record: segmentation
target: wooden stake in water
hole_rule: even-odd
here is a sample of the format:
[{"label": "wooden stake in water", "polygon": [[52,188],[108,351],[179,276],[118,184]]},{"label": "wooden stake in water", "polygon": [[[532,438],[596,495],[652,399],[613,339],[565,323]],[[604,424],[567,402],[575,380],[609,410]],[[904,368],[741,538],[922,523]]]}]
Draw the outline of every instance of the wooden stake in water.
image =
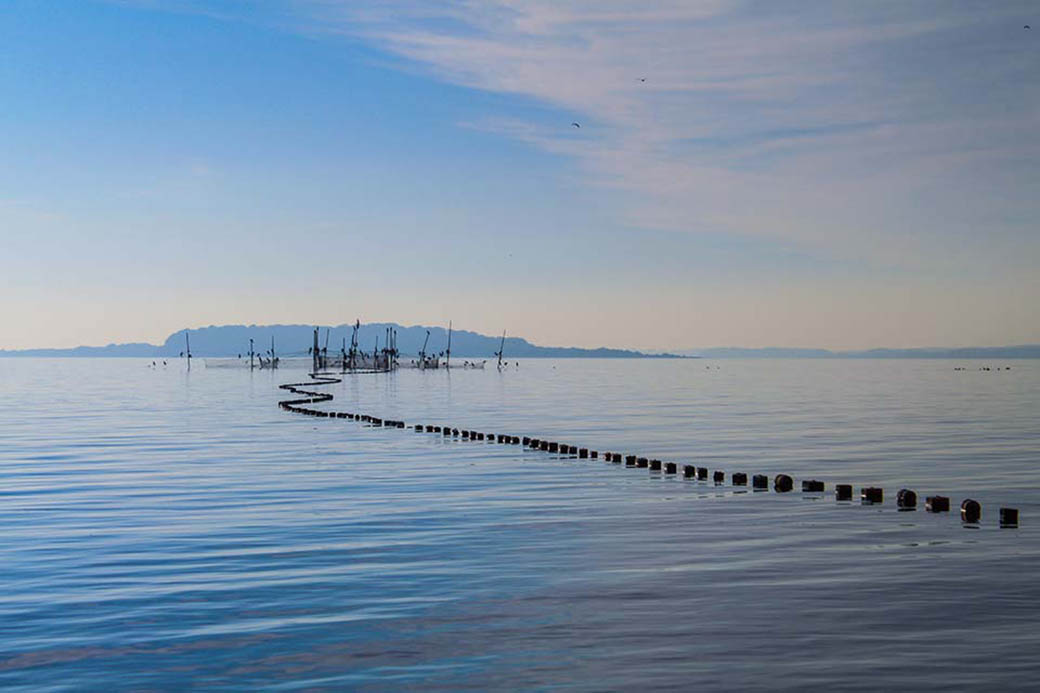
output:
[{"label": "wooden stake in water", "polygon": [[447,343],[447,347],[445,353],[445,367],[450,368],[451,341],[452,326],[452,323],[453,322],[449,321],[449,326]]},{"label": "wooden stake in water", "polygon": [[498,370],[502,370],[502,359],[504,348],[504,341],[506,333],[504,329],[503,334],[501,339],[500,348],[496,355],[498,359],[497,366]]}]

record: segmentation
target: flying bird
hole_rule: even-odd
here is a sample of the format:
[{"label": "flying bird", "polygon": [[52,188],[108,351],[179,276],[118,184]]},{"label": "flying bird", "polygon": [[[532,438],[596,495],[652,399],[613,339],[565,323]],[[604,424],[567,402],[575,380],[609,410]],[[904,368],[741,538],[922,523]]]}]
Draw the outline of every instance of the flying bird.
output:
[{"label": "flying bird", "polygon": [[1031,29],[1030,25],[1024,25],[1024,29],[1028,29],[1027,30]]},{"label": "flying bird", "polygon": [[641,77],[637,79],[641,82],[646,82],[647,77]]},{"label": "flying bird", "polygon": [[571,125],[577,128],[580,128],[580,124],[576,122],[572,122]]}]

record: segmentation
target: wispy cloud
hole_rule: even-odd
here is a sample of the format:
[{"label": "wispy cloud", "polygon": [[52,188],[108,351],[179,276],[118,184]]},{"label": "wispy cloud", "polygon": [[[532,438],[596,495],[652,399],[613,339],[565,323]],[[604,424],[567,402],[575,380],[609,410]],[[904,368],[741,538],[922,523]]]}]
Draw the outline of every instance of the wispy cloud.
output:
[{"label": "wispy cloud", "polygon": [[[1034,221],[1040,210],[1036,189],[1040,145],[1033,134],[1040,111],[1040,43],[1021,27],[1034,6],[1027,2],[807,2],[584,0],[562,3],[555,0],[290,0],[264,3],[265,15],[301,31],[342,33],[364,40],[447,83],[518,97],[550,109],[538,117],[496,112],[462,126],[483,129],[571,159],[584,180],[623,201],[628,223],[637,227],[753,236],[827,255],[923,270],[971,266],[978,254],[1038,258],[1040,245]],[[236,3],[196,0],[148,0],[167,7],[224,14],[235,12]]]},{"label": "wispy cloud", "polygon": [[[451,83],[492,92],[518,95],[564,112],[555,123],[489,115],[479,126],[574,159],[589,181],[628,195],[629,222],[637,226],[756,235],[836,253],[905,265],[934,265],[946,238],[974,245],[971,229],[1000,227],[1010,242],[1036,244],[1035,232],[1011,221],[1040,213],[1036,195],[1038,141],[1030,135],[1040,112],[1040,94],[1034,76],[1040,64],[1040,45],[1021,28],[1029,3],[914,2],[828,3],[689,2],[464,0],[431,3],[400,0],[371,6],[325,0],[298,4],[324,29],[360,36]],[[582,123],[580,131],[568,127],[572,117]],[[947,261],[961,262],[956,253],[945,253]]]}]

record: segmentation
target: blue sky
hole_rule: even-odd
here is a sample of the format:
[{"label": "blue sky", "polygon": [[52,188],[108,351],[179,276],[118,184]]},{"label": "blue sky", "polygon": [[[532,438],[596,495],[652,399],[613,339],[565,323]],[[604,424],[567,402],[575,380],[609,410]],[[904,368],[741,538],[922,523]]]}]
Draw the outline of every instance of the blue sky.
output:
[{"label": "blue sky", "polygon": [[184,326],[229,323],[369,321],[445,323],[494,334],[504,328],[540,343],[674,349],[716,345],[857,347],[1040,343],[1040,185],[1036,126],[1040,112],[1040,42],[1034,3],[908,2],[512,2],[340,2],[336,0],[51,2],[12,0],[0,7],[0,261],[5,281],[0,349],[154,340]]}]

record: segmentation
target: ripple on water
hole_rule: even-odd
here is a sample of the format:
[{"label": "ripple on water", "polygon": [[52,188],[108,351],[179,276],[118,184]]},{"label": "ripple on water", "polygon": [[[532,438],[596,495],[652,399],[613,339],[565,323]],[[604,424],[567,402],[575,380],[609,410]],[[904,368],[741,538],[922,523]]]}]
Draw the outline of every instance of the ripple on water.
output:
[{"label": "ripple on water", "polygon": [[[301,371],[149,370],[138,360],[1,360],[1,557],[6,570],[0,612],[0,685],[14,689],[236,685],[243,688],[515,688],[560,685],[584,689],[669,687],[870,689],[932,685],[1018,688],[1036,678],[1038,536],[1029,521],[1040,509],[1039,446],[1040,363],[1023,362],[1000,379],[955,371],[944,361],[726,361],[710,371],[697,361],[525,361],[518,372],[402,372],[389,376],[356,376],[323,388],[337,397],[329,406],[414,422],[526,435],[718,469],[822,479],[825,494],[756,493],[593,460],[558,457],[523,449],[287,414],[276,407],[281,382],[304,379]],[[957,499],[970,495],[983,503],[982,525],[968,532],[956,515],[895,511],[894,492],[904,486]],[[836,482],[885,487],[884,505],[833,502]],[[1024,525],[1019,530],[997,530],[996,511],[1001,503],[1021,508]]]}]

